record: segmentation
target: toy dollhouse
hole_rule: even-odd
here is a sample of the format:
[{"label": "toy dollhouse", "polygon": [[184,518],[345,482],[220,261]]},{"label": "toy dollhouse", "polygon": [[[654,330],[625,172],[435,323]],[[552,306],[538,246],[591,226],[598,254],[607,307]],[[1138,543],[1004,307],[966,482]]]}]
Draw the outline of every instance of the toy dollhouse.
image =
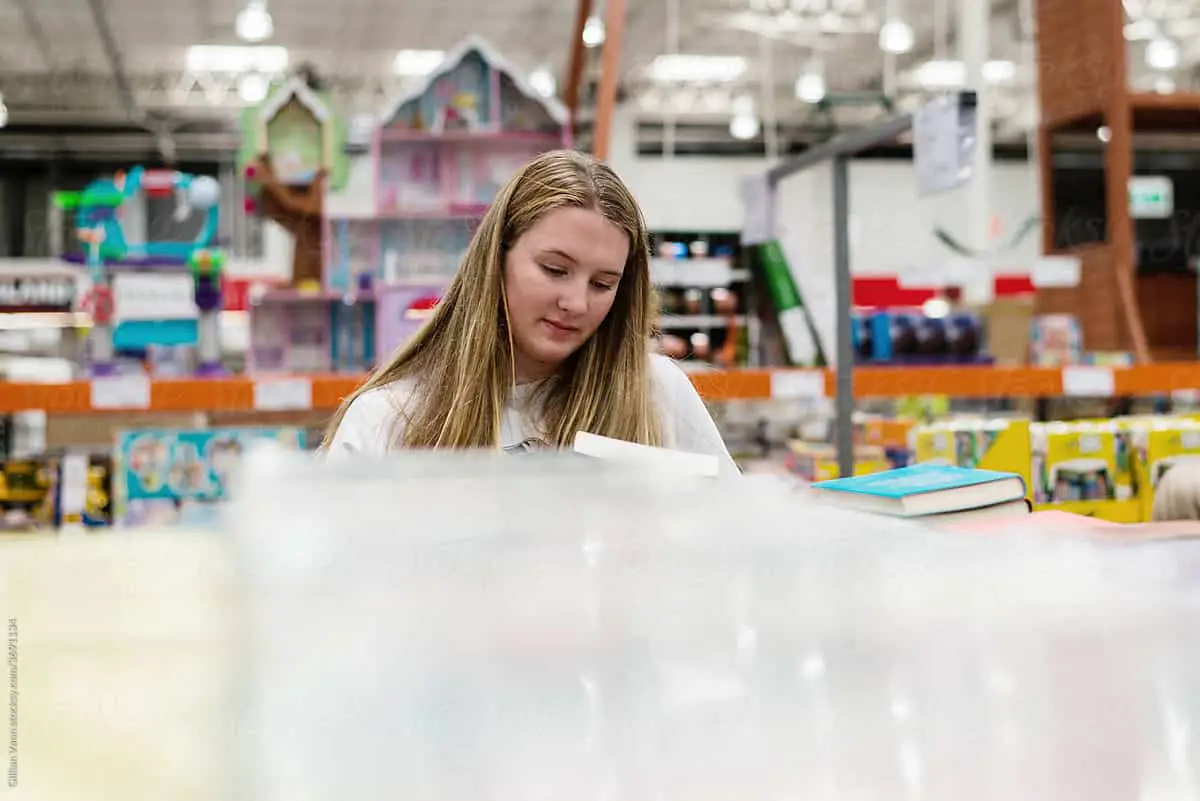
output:
[{"label": "toy dollhouse", "polygon": [[[278,345],[255,354],[255,369],[299,371],[298,354],[304,369],[363,370],[373,365],[376,355],[390,352],[409,338],[424,323],[455,271],[478,222],[501,187],[525,163],[541,152],[571,145],[567,109],[555,99],[543,97],[485,41],[471,37],[449,52],[443,63],[421,83],[384,109],[374,136],[370,156],[374,182],[373,214],[326,217],[324,291],[313,297],[304,314],[291,314],[276,324],[270,341],[294,340],[297,325],[303,330],[301,351]],[[322,353],[319,367],[309,360]],[[299,311],[298,300],[287,307]],[[255,351],[260,340],[252,333]]]}]

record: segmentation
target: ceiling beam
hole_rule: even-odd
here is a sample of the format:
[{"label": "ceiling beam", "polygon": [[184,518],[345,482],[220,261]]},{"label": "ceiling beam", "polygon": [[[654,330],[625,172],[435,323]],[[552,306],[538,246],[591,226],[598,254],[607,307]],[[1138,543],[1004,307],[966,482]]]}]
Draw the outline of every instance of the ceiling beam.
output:
[{"label": "ceiling beam", "polygon": [[118,92],[130,121],[149,130],[155,137],[158,149],[164,160],[169,163],[175,159],[175,147],[168,126],[149,118],[139,102],[126,69],[122,53],[113,33],[106,0],[88,0],[88,4],[96,31],[110,66],[113,79],[117,86]]},{"label": "ceiling beam", "polygon": [[573,29],[573,36],[570,49],[570,57],[563,85],[563,99],[573,124],[578,112],[582,80],[587,59],[587,49],[583,40],[583,33],[593,9],[593,0],[577,0],[577,11]]}]

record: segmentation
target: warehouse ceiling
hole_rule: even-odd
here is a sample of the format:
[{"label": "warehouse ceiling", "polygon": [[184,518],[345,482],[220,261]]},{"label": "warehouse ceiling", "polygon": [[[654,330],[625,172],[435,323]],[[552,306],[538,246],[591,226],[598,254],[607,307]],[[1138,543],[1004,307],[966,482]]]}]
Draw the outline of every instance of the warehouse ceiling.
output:
[{"label": "warehouse ceiling", "polygon": [[[152,135],[207,135],[213,124],[229,126],[248,82],[311,63],[347,115],[365,120],[414,78],[396,73],[398,50],[448,49],[468,34],[482,35],[524,70],[546,69],[561,77],[569,56],[577,0],[268,0],[273,32],[256,55],[247,55],[235,25],[248,0],[0,0],[0,91],[9,110],[10,134],[32,124],[132,124]],[[677,119],[728,137],[728,121],[739,109],[752,108],[757,117],[776,118],[790,128],[811,124],[821,131],[863,124],[901,107],[914,107],[927,92],[954,80],[954,0],[630,0],[620,93],[643,120]],[[1019,139],[1035,123],[1032,35],[1020,0],[992,0],[990,94],[1001,138]],[[1149,43],[1166,35],[1180,46],[1174,69],[1139,68],[1134,80],[1149,88],[1191,83],[1200,35],[1195,1],[1126,0],[1132,64],[1141,65]],[[888,56],[881,48],[881,27],[889,20],[903,20],[912,40],[902,53]],[[797,97],[800,80],[820,83],[825,102],[817,105]],[[723,61],[655,62],[665,53],[725,57]],[[599,48],[592,48],[589,73],[596,80]]]}]

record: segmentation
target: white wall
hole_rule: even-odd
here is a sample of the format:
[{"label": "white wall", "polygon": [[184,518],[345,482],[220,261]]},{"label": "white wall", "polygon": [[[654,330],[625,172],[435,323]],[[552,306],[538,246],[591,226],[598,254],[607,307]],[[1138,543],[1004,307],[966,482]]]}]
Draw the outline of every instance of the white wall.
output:
[{"label": "white wall", "polygon": [[[933,237],[934,228],[940,226],[961,241],[967,238],[960,193],[919,200],[912,162],[874,160],[853,162],[850,169],[851,243],[852,270],[860,274],[895,275],[919,263],[938,262],[952,257],[952,253]],[[766,159],[697,157],[670,158],[637,156],[632,117],[622,109],[615,120],[611,163],[629,185],[643,207],[650,228],[660,230],[740,230],[742,219],[739,182],[743,176],[761,173],[769,164]],[[804,256],[819,262],[832,258],[832,201],[829,166],[824,165],[786,179],[779,187],[779,223],[781,240],[804,243]],[[1040,196],[1034,164],[1005,162],[992,165],[992,214],[998,222],[998,241],[1006,241],[1031,217],[1039,214]],[[1034,231],[1009,257],[1019,272],[1040,253],[1040,236]]]}]

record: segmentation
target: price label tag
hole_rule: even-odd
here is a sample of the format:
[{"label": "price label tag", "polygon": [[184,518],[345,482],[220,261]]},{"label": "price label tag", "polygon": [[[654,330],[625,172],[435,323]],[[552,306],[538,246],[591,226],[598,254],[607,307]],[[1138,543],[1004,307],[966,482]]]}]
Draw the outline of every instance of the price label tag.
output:
[{"label": "price label tag", "polygon": [[770,393],[773,399],[802,399],[825,398],[825,375],[823,371],[816,370],[772,371]]},{"label": "price label tag", "polygon": [[254,409],[261,411],[284,411],[307,410],[312,409],[312,385],[310,379],[302,377],[285,377],[287,378],[265,379],[256,381],[254,385]]},{"label": "price label tag", "polygon": [[1031,273],[1031,280],[1035,288],[1073,287],[1078,286],[1081,280],[1082,263],[1079,258],[1071,256],[1043,256],[1034,261]]},{"label": "price label tag", "polygon": [[1067,366],[1062,368],[1061,377],[1064,396],[1104,398],[1115,396],[1115,378],[1112,368],[1092,366]]},{"label": "price label tag", "polygon": [[750,246],[763,244],[775,239],[773,200],[770,184],[765,174],[742,177],[740,188],[743,205],[743,221],[741,239],[743,245]]},{"label": "price label tag", "polygon": [[151,381],[146,375],[119,375],[96,378],[90,383],[91,407],[97,410],[143,410],[151,407]]}]

